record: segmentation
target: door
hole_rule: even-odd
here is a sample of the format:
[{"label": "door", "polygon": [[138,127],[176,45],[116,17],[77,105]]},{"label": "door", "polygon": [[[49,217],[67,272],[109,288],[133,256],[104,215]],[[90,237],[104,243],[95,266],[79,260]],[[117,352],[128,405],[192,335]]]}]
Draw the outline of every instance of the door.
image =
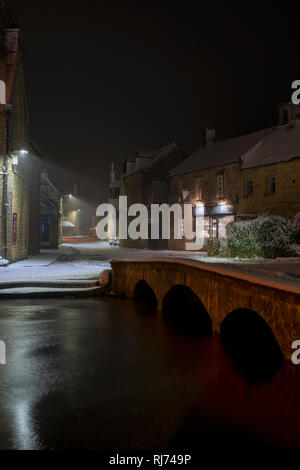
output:
[{"label": "door", "polygon": [[210,224],[210,237],[218,238],[218,218],[214,217],[211,217]]},{"label": "door", "polygon": [[41,244],[46,245],[50,245],[50,225],[51,227],[50,217],[42,217],[41,230]]}]

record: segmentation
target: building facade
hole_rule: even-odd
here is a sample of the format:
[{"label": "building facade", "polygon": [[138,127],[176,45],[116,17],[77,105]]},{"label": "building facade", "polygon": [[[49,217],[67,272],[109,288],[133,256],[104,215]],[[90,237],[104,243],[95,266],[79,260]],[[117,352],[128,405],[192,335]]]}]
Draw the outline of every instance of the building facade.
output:
[{"label": "building facade", "polygon": [[[266,129],[242,136],[218,142],[208,141],[206,145],[198,150],[176,167],[170,171],[170,203],[176,202],[193,204],[194,227],[198,216],[204,216],[204,229],[203,233],[205,250],[209,237],[225,238],[227,223],[237,220],[245,220],[262,215],[278,215],[293,218],[299,218],[300,206],[300,134],[299,107],[284,103],[280,108],[280,120],[278,126]],[[176,239],[172,235],[169,243],[169,248],[183,250],[187,241],[182,226],[181,239]]]},{"label": "building facade", "polygon": [[[128,156],[123,166],[123,174],[121,180],[121,195],[127,196],[127,201],[128,207],[136,203],[144,204],[149,210],[148,231],[149,235],[151,231],[151,226],[150,205],[156,203],[168,203],[169,197],[169,189],[168,174],[170,170],[184,160],[186,156],[174,142],[164,147],[153,151],[137,151],[135,155]],[[160,232],[158,241],[150,238],[133,240],[129,238],[125,240],[120,240],[120,245],[129,247],[138,248],[165,249],[168,247],[168,240],[163,240]],[[128,217],[128,224],[129,224],[134,217]]]},{"label": "building facade", "polygon": [[60,193],[50,180],[46,171],[41,172],[41,184],[40,188],[41,194],[41,237],[40,239],[41,247],[46,248],[54,248],[56,249],[61,242],[62,230],[62,199]]},{"label": "building facade", "polygon": [[1,169],[0,176],[0,249],[2,257],[12,262],[25,258],[29,255],[38,253],[40,248],[40,229],[39,225],[40,215],[39,197],[40,191],[40,162],[38,157],[30,148],[28,137],[28,116],[23,73],[19,43],[20,30],[14,25],[7,24],[4,17],[2,17],[0,50],[1,54],[0,61],[0,165]]}]

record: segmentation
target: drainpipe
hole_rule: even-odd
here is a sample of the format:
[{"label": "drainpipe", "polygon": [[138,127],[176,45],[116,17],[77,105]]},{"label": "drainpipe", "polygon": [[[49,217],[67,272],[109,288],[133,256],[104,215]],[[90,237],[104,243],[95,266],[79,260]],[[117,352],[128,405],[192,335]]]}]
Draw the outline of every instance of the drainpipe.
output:
[{"label": "drainpipe", "polygon": [[3,179],[3,186],[2,203],[3,237],[3,259],[7,259],[8,252],[7,241],[7,223],[9,207],[8,196],[8,164],[9,142],[9,109],[3,112],[4,118],[5,116],[6,134],[5,151],[3,165],[3,173],[2,171]]}]

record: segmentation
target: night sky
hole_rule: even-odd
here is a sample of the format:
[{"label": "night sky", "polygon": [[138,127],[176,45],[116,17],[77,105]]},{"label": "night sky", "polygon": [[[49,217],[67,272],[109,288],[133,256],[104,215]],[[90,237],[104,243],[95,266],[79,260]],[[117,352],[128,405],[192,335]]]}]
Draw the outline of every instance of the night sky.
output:
[{"label": "night sky", "polygon": [[6,0],[22,29],[23,59],[30,116],[31,136],[47,163],[53,182],[65,193],[70,192],[73,184],[77,183],[82,196],[100,203],[105,198],[110,161],[121,162],[128,153],[134,153],[136,149],[154,149],[174,141],[188,154],[201,146],[204,126],[215,126],[218,140],[272,125],[277,123],[277,103],[290,100],[292,80],[299,79],[299,26],[292,2],[282,7],[271,4],[270,9],[262,7],[263,3],[219,1],[188,3],[150,2],[146,1]]}]

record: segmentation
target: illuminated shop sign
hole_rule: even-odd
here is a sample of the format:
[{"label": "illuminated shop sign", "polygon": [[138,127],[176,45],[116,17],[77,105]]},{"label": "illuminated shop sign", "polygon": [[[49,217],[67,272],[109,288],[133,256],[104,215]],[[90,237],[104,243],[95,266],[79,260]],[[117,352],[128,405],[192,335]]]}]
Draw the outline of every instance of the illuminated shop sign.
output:
[{"label": "illuminated shop sign", "polygon": [[[227,203],[220,203],[222,204],[214,205],[205,205],[204,208],[204,215],[207,216],[222,215],[233,214],[233,204]],[[199,205],[200,206],[195,206],[193,209],[193,213],[196,217],[197,216],[203,215],[203,206]]]}]

